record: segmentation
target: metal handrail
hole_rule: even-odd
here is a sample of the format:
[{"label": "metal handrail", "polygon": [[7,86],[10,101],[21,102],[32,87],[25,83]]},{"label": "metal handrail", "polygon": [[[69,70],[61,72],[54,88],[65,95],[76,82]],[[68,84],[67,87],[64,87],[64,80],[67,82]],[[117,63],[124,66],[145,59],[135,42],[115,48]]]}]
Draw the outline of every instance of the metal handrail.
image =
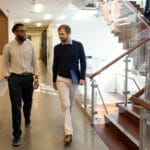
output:
[{"label": "metal handrail", "polygon": [[[137,82],[134,78],[130,77],[126,77],[129,79],[133,81],[138,89],[138,90],[142,90],[141,89]],[[117,74],[116,75],[120,76],[125,77],[125,75]]]},{"label": "metal handrail", "polygon": [[[138,44],[133,47],[129,49],[128,50],[128,51],[122,54],[106,65],[99,70],[91,74],[87,74],[87,77],[91,79],[92,83],[92,122],[94,122],[94,117],[95,111],[94,107],[95,109],[94,94],[94,90],[96,86],[98,89],[98,91],[102,101],[105,108],[106,113],[107,112],[107,108],[104,101],[103,97],[101,97],[102,95],[100,90],[98,86],[98,85],[95,84],[95,80],[93,78],[98,75],[100,74],[107,69],[117,62],[121,59],[126,56],[128,57],[129,54],[142,45],[148,42],[150,39],[148,38],[144,39],[144,37]],[[138,85],[135,80],[133,80],[139,89],[140,89]],[[141,19],[143,23],[147,25],[141,17],[139,18]],[[128,66],[129,65],[125,66],[128,67]],[[148,25],[147,27],[149,28]]]},{"label": "metal handrail", "polygon": [[99,87],[96,81],[94,79],[94,81],[96,84],[97,89],[101,100],[105,110],[106,114],[108,114],[108,110],[104,101],[104,99],[101,92]]},{"label": "metal handrail", "polygon": [[92,89],[92,111],[91,109],[92,115],[92,119],[91,117],[92,121],[92,124],[94,124],[94,117],[97,112],[95,112],[95,93],[94,95],[95,91],[95,89],[96,87],[100,96],[100,98],[104,107],[106,114],[108,114],[108,111],[106,105],[104,101],[104,99],[99,88],[97,82],[96,84],[96,80],[92,79],[91,80],[92,85],[91,83]]},{"label": "metal handrail", "polygon": [[[124,57],[127,56],[137,48],[143,44],[149,41],[150,39],[143,39],[143,40],[132,48],[131,48],[126,52],[121,55],[109,63],[105,66],[103,67],[99,70],[91,75],[90,74],[86,76],[91,79],[92,85],[92,123],[94,123],[95,107],[94,92],[94,90],[97,85],[95,85],[95,80],[93,78],[101,73],[117,62]],[[105,109],[106,113],[108,113],[108,111],[104,101],[103,97],[101,97],[101,99],[103,103],[103,105]],[[127,103],[127,93],[126,95],[126,105]],[[99,89],[98,93],[99,91],[100,96],[102,96],[100,91]]]},{"label": "metal handrail", "polygon": [[95,72],[93,74],[89,74],[86,76],[90,78],[94,78],[94,77],[100,74],[114,64],[124,57],[128,55],[136,49],[142,45],[146,43],[150,40],[149,38],[145,39],[144,39],[136,45],[128,50],[128,51],[122,54],[118,57],[116,58],[112,61],[103,67],[99,70]]}]

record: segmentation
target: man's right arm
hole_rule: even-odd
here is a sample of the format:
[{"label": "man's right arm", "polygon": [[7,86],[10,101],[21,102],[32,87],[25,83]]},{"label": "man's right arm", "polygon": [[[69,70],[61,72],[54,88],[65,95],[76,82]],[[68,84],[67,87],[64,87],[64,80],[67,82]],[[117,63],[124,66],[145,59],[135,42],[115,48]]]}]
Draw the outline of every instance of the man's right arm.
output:
[{"label": "man's right arm", "polygon": [[8,45],[6,45],[3,50],[3,58],[2,69],[3,75],[7,80],[10,75],[9,68],[9,62],[10,64],[9,60],[10,62],[10,57]]}]

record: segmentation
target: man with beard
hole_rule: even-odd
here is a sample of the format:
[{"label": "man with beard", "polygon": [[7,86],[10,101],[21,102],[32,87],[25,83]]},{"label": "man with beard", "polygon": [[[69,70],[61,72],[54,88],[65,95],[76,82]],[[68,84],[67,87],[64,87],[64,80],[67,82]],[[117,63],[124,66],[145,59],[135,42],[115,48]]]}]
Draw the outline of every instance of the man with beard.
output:
[{"label": "man with beard", "polygon": [[[67,25],[62,25],[58,28],[58,32],[61,43],[55,46],[54,51],[53,72],[53,86],[55,90],[58,90],[59,97],[61,102],[62,112],[64,120],[64,133],[65,131],[64,142],[65,144],[69,144],[72,140],[73,130],[71,115],[73,104],[74,99],[77,92],[77,88],[78,84],[83,85],[85,81],[86,65],[85,55],[83,45],[79,42],[71,39],[71,28]],[[79,68],[80,65],[80,70]]]},{"label": "man with beard", "polygon": [[3,72],[5,77],[8,81],[9,91],[11,103],[12,112],[12,116],[13,134],[14,137],[12,142],[13,146],[19,146],[21,143],[21,133],[22,135],[21,126],[21,107],[22,99],[24,103],[23,108],[23,109],[25,120],[25,127],[27,128],[31,126],[31,113],[32,101],[33,89],[38,87],[38,67],[35,50],[33,45],[31,41],[27,39],[26,30],[25,26],[21,23],[18,23],[13,26],[12,31],[15,35],[15,40],[12,41],[6,44],[3,50]]}]

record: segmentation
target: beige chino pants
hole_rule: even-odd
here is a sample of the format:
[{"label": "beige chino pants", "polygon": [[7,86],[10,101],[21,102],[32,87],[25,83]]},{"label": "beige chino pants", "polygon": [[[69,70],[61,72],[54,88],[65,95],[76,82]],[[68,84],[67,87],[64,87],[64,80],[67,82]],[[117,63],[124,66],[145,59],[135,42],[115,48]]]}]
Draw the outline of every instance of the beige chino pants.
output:
[{"label": "beige chino pants", "polygon": [[62,77],[60,76],[57,77],[57,83],[56,81],[58,92],[58,93],[61,103],[62,111],[64,122],[64,129],[65,135],[72,135],[73,133],[73,129],[71,113],[72,111],[74,101],[77,91],[77,87],[79,86],[72,84],[72,83],[71,79]]}]

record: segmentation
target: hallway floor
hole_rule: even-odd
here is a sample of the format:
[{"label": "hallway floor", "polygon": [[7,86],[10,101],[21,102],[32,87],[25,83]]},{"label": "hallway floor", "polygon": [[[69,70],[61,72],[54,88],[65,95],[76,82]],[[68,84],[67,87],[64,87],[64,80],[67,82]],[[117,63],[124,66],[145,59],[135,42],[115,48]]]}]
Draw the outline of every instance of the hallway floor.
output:
[{"label": "hallway floor", "polygon": [[12,133],[11,120],[11,111],[8,91],[3,97],[0,97],[0,150],[15,150],[13,149],[22,150],[106,150],[108,149],[103,142],[98,136],[94,130],[90,125],[90,121],[79,108],[75,104],[73,115],[74,133],[73,140],[72,144],[68,146],[64,146],[63,139],[64,134],[63,131],[63,125],[61,113],[60,103],[56,92],[51,87],[46,85],[50,85],[50,80],[45,70],[41,70],[42,77],[40,75],[40,80],[42,84],[40,89],[34,92],[33,102],[32,117],[32,127],[28,129],[25,129],[23,115],[22,118],[22,129],[23,133],[22,138],[22,145],[16,148],[11,145],[12,140],[11,131]]}]

